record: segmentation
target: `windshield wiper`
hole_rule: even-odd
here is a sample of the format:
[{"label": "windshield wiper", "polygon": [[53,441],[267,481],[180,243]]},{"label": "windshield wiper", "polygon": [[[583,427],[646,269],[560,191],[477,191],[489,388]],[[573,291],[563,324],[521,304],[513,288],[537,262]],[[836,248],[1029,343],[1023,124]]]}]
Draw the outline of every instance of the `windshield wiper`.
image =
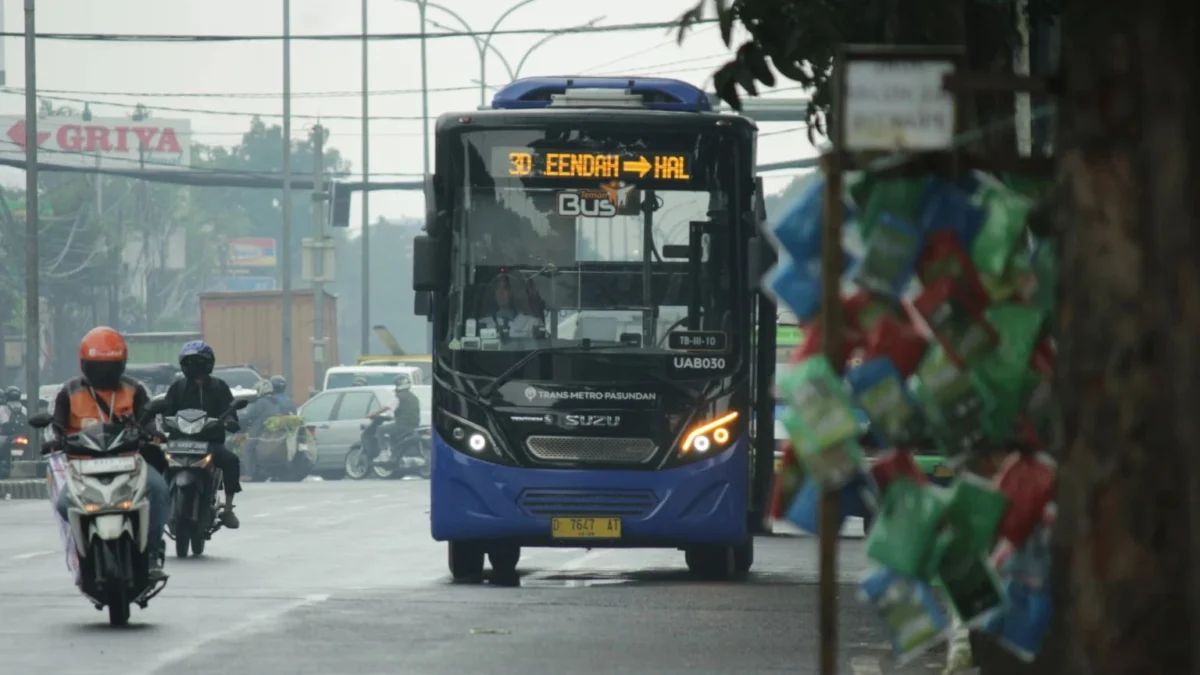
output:
[{"label": "windshield wiper", "polygon": [[602,350],[619,349],[626,349],[632,346],[627,344],[618,344],[593,346],[589,340],[584,340],[580,345],[566,345],[545,347],[534,349],[502,372],[486,385],[478,390],[478,395],[483,399],[488,399],[501,386],[507,382],[526,365],[535,358],[544,354],[578,351],[585,353],[589,353]]}]

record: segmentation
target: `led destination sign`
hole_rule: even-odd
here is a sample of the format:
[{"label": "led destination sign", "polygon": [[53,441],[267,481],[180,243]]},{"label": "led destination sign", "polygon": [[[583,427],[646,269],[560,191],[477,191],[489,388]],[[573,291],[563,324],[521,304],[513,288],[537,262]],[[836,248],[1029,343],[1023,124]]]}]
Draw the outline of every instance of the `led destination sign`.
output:
[{"label": "led destination sign", "polygon": [[493,151],[493,175],[515,178],[532,178],[605,179],[651,179],[661,181],[691,181],[692,158],[682,154],[639,153],[633,154],[586,151],[554,150],[538,150],[526,148],[498,148]]}]

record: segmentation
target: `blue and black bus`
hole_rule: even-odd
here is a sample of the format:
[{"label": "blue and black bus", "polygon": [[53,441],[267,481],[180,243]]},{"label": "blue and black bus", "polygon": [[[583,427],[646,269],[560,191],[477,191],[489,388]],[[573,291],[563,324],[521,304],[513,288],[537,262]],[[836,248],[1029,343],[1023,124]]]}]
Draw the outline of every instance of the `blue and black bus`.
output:
[{"label": "blue and black bus", "polygon": [[713,112],[706,92],[675,80],[582,78],[519,79],[497,93],[490,108],[441,116],[437,122],[435,172],[427,181],[427,231],[414,242],[414,282],[420,313],[432,322],[433,425],[431,526],[434,539],[448,542],[450,571],[456,579],[479,576],[486,557],[495,572],[514,572],[523,547],[658,547],[683,549],[689,569],[707,579],[737,578],[753,565],[753,534],[763,521],[773,458],[774,309],[754,290],[771,250],[759,234],[754,167],[756,128],[749,118]]}]

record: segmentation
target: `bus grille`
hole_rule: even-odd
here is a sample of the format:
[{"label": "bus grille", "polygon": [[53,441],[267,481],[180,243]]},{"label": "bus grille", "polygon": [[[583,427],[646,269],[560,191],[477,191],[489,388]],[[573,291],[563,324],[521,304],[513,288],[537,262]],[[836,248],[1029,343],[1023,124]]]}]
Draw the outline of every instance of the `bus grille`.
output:
[{"label": "bus grille", "polygon": [[606,515],[638,518],[652,511],[658,502],[652,490],[644,489],[599,489],[540,488],[524,490],[519,499],[520,507],[533,517],[543,517],[567,515]]},{"label": "bus grille", "polygon": [[652,460],[657,449],[653,439],[643,438],[576,437],[566,436],[531,436],[526,441],[526,446],[529,452],[534,458],[545,461],[561,461],[595,463],[634,464],[646,463]]}]

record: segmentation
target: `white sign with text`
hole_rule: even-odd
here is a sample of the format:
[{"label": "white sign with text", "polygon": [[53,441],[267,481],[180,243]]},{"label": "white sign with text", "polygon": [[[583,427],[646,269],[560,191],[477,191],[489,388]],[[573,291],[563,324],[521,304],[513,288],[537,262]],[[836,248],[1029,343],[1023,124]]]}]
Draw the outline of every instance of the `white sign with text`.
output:
[{"label": "white sign with text", "polygon": [[[37,124],[39,156],[39,163],[84,168],[100,168],[120,170],[138,170],[189,169],[191,165],[191,129],[189,120],[147,118],[140,121],[124,118],[95,118],[87,120],[80,117],[53,116],[39,119]],[[0,158],[24,160],[26,147],[26,119],[22,116],[0,116]]]},{"label": "white sign with text", "polygon": [[943,86],[944,76],[956,71],[953,61],[886,61],[854,60],[845,64],[846,96],[843,118],[845,125],[845,148],[852,151],[885,150],[933,151],[950,149],[953,145],[956,109],[954,98]]}]

